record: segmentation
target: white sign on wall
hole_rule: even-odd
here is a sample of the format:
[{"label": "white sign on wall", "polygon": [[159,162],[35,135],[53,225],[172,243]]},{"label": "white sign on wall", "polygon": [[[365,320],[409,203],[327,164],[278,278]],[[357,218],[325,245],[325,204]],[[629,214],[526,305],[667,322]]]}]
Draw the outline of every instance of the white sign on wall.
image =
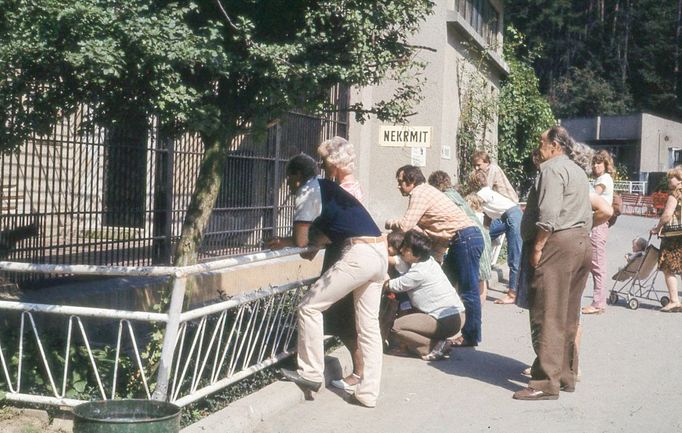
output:
[{"label": "white sign on wall", "polygon": [[379,145],[385,147],[417,147],[426,148],[430,147],[432,128],[424,126],[402,126],[381,126],[380,130]]},{"label": "white sign on wall", "polygon": [[426,167],[426,148],[422,147],[413,147],[411,150],[411,165],[419,167]]},{"label": "white sign on wall", "polygon": [[441,158],[443,159],[450,160],[451,158],[451,147],[448,145],[443,145],[441,148]]}]

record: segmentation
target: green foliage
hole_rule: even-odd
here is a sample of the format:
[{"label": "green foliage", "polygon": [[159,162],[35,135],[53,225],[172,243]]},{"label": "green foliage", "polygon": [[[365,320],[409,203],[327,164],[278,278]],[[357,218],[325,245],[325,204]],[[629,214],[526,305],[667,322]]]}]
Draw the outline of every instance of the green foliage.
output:
[{"label": "green foliage", "polygon": [[530,187],[535,169],[530,158],[531,151],[537,147],[540,135],[545,130],[556,123],[549,104],[540,93],[538,79],[532,67],[531,63],[537,54],[533,50],[529,51],[522,34],[511,26],[506,29],[504,51],[505,59],[511,69],[508,77],[503,81],[500,94],[498,133],[498,161],[512,184],[519,188],[522,194]]},{"label": "green foliage", "polygon": [[620,115],[630,113],[632,102],[630,94],[617,91],[610,82],[599,76],[591,69],[572,68],[569,73],[561,78],[555,85],[551,93],[552,97],[551,101],[554,112],[561,118],[573,117],[607,115]]},{"label": "green foliage", "polygon": [[494,144],[491,140],[494,126],[498,112],[498,97],[487,78],[487,49],[481,49],[465,41],[461,43],[469,52],[470,58],[475,59],[473,67],[464,62],[458,62],[457,78],[459,109],[459,120],[457,132],[457,151],[459,183],[466,184],[473,167],[471,159],[474,151],[482,149],[494,154]]},{"label": "green foliage", "polygon": [[371,112],[383,119],[401,120],[407,114],[409,105],[420,98],[418,81],[412,80],[415,48],[405,42],[433,8],[429,0],[374,1],[358,0],[308,2],[300,0],[274,0],[255,2],[249,0],[180,2],[137,0],[50,0],[26,1],[0,0],[0,105],[0,149],[12,151],[32,132],[47,133],[59,117],[74,112],[82,102],[94,109],[89,121],[106,126],[120,122],[131,109],[159,117],[163,126],[174,132],[190,131],[225,140],[234,129],[247,131],[254,125],[263,125],[294,107],[323,110],[328,88],[337,83],[362,86],[376,84],[388,77],[405,81],[393,97],[372,107],[352,106],[363,117]]},{"label": "green foliage", "polygon": [[[682,16],[678,10],[680,2],[651,0],[606,1],[602,0],[517,0],[505,3],[506,20],[527,35],[529,47],[539,53],[532,63],[539,77],[542,92],[552,97],[552,103],[560,116],[590,116],[604,109],[604,113],[620,114],[635,111],[645,111],[676,117],[682,116],[682,76],[679,72],[681,57],[681,35],[677,33]],[[593,96],[597,101],[589,101]]]}]

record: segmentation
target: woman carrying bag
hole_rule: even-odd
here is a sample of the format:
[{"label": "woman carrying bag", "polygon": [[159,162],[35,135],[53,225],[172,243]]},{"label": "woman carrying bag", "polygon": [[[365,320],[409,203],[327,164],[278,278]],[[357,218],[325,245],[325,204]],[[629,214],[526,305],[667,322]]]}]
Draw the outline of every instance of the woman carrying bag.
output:
[{"label": "woman carrying bag", "polygon": [[659,310],[663,312],[680,311],[682,306],[680,302],[677,287],[677,274],[682,274],[682,166],[678,166],[666,172],[670,192],[663,212],[657,225],[652,228],[651,233],[658,234],[661,239],[661,244],[658,268],[663,271],[667,288],[669,292],[670,302]]}]

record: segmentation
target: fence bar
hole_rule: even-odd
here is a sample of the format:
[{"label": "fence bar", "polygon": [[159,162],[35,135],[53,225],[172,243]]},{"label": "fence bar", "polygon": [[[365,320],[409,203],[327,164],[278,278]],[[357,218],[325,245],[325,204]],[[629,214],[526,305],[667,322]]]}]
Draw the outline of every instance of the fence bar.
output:
[{"label": "fence bar", "polygon": [[187,280],[184,276],[174,279],[168,315],[161,354],[160,357],[157,378],[157,384],[151,399],[166,401],[168,397],[168,389],[176,343],[179,334],[180,322],[186,288]]},{"label": "fence bar", "polygon": [[229,300],[195,309],[181,314],[180,322],[185,322],[232,308],[238,307],[239,305],[288,291],[296,287],[309,285],[313,283],[317,277],[294,282],[279,286],[267,288],[252,292],[241,294]]},{"label": "fence bar", "polygon": [[72,306],[67,306],[9,301],[4,301],[0,300],[0,310],[9,310],[27,312],[33,312],[48,313],[64,315],[73,315],[83,317],[90,317],[132,320],[166,322],[168,321],[168,314],[147,312],[120,310]]},{"label": "fence bar", "polygon": [[30,394],[18,393],[6,393],[5,397],[7,400],[35,404],[40,404],[60,406],[68,406],[73,407],[85,402],[87,401],[74,399],[53,397],[42,396]]},{"label": "fence bar", "polygon": [[295,351],[286,350],[273,357],[263,361],[237,373],[198,390],[191,394],[171,402],[181,407],[183,407],[220,390],[225,387],[268,367],[275,364],[292,355]]},{"label": "fence bar", "polygon": [[285,248],[277,251],[264,251],[231,258],[224,259],[206,263],[181,267],[165,266],[107,266],[39,264],[4,261],[0,261],[0,271],[33,273],[113,276],[170,276],[191,275],[220,270],[231,267],[258,262],[275,258],[295,255],[310,250],[306,248]]}]

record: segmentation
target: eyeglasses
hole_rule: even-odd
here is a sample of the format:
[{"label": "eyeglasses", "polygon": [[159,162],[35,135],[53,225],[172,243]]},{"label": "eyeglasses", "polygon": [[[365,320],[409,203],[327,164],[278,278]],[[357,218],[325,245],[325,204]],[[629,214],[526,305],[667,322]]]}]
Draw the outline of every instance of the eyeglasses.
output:
[{"label": "eyeglasses", "polygon": [[407,180],[398,178],[396,180],[398,185],[405,184]]}]

